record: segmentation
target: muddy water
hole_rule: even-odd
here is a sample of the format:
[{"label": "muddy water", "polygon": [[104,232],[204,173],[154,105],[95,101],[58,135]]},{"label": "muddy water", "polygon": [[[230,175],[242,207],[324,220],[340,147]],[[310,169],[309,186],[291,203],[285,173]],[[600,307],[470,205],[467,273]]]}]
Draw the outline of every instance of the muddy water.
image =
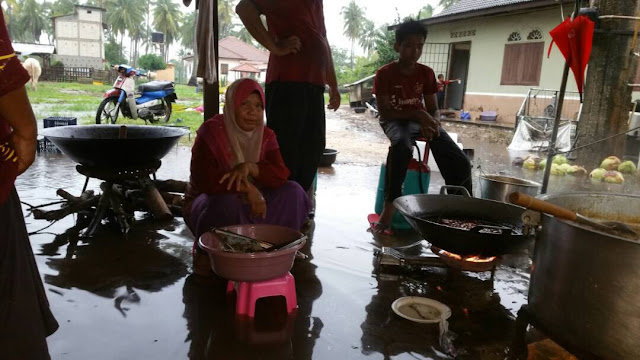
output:
[{"label": "muddy water", "polygon": [[[454,344],[460,359],[502,359],[511,339],[516,311],[526,302],[528,260],[526,256],[514,256],[505,260],[497,271],[495,281],[490,281],[488,272],[475,274],[437,268],[416,272],[405,272],[392,269],[376,271],[373,265],[373,250],[382,246],[406,246],[421,241],[414,236],[404,236],[397,239],[375,239],[367,231],[366,216],[374,207],[381,152],[362,151],[374,155],[357,163],[340,158],[335,167],[320,170],[318,178],[317,207],[313,237],[304,250],[310,260],[296,262],[292,271],[296,279],[299,309],[294,316],[286,316],[280,301],[261,301],[254,322],[233,317],[232,299],[226,298],[224,281],[190,275],[192,237],[181,219],[159,224],[141,214],[126,239],[106,223],[95,238],[79,241],[68,233],[77,219],[71,216],[32,236],[31,241],[52,308],[62,326],[49,340],[52,359],[364,359],[446,359],[439,344],[437,326],[414,324],[394,314],[389,306],[400,296],[416,295],[434,298],[451,307],[450,330],[457,334]],[[85,179],[74,170],[75,164],[60,154],[40,154],[33,167],[16,183],[22,200],[33,205],[56,201],[55,190],[63,188],[76,196],[80,193]],[[511,156],[502,146],[467,142],[476,149],[475,167],[487,172],[504,172],[535,179],[542,174],[529,174],[510,167]],[[178,147],[165,157],[157,178],[187,180],[190,153],[187,147]],[[49,225],[28,215],[26,220],[29,231],[35,231]],[[436,191],[443,182],[438,173],[434,171],[429,191]],[[368,144],[376,143],[371,134],[355,136]],[[552,189],[569,188],[562,181],[552,180]],[[98,180],[91,180],[88,187],[98,190]],[[414,251],[428,253],[425,246]]]}]

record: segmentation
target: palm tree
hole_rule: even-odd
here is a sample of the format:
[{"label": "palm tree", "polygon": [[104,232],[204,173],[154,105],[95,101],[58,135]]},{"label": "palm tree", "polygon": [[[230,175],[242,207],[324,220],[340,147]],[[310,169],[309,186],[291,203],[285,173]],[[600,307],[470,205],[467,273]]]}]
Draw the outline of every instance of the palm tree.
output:
[{"label": "palm tree", "polygon": [[347,6],[342,7],[341,14],[343,15],[344,23],[344,35],[351,40],[351,68],[353,68],[353,56],[354,52],[355,40],[359,38],[362,32],[362,26],[364,18],[364,12],[362,8],[358,6],[355,0],[351,0]]},{"label": "palm tree", "polygon": [[439,4],[438,5],[443,7],[444,9],[448,8],[456,3],[459,0],[440,0]]},{"label": "palm tree", "polygon": [[180,23],[182,14],[180,10],[179,5],[171,0],[158,0],[155,4],[156,6],[153,11],[153,15],[154,19],[153,24],[156,30],[157,30],[165,34],[165,39],[164,60],[167,61],[168,48],[180,35],[179,28],[180,30]]},{"label": "palm tree", "polygon": [[17,0],[5,0],[6,8],[5,16],[5,20],[9,34],[10,39],[16,39],[17,35],[18,37],[15,21],[19,15],[19,5]]},{"label": "palm tree", "polygon": [[120,45],[122,49],[122,46],[125,33],[126,32],[141,26],[140,25],[144,20],[144,3],[139,0],[108,0],[108,6],[107,21],[111,27],[112,31],[120,35]]},{"label": "palm tree", "polygon": [[193,51],[195,44],[195,34],[196,30],[197,14],[195,10],[189,13],[184,17],[183,22],[180,28],[181,45],[186,49]]},{"label": "palm tree", "polygon": [[234,26],[232,21],[235,16],[235,12],[232,0],[218,0],[218,15],[219,29],[218,38],[221,39],[226,37],[232,35],[232,31]]},{"label": "palm tree", "polygon": [[254,38],[253,37],[245,27],[241,25],[239,25],[237,30],[233,32],[233,36],[237,37],[240,40],[244,42],[253,46],[255,46],[254,41],[253,43]]},{"label": "palm tree", "polygon": [[51,16],[69,15],[74,13],[74,6],[79,2],[75,0],[56,0],[52,5],[52,9]]},{"label": "palm tree", "polygon": [[[425,19],[430,18],[433,14],[435,10],[432,5],[425,5],[419,12],[417,17],[418,21],[420,19]],[[454,0],[450,0],[448,1],[452,1]]]},{"label": "palm tree", "polygon": [[376,39],[380,36],[378,31],[375,27],[375,24],[371,21],[366,18],[363,26],[361,35],[359,40],[359,44],[367,53],[368,56],[371,51],[375,49],[375,43]]},{"label": "palm tree", "polygon": [[22,4],[18,20],[19,26],[19,32],[23,34],[25,40],[39,42],[40,36],[46,29],[49,19],[49,15],[46,8],[40,4],[35,0],[25,0]]}]

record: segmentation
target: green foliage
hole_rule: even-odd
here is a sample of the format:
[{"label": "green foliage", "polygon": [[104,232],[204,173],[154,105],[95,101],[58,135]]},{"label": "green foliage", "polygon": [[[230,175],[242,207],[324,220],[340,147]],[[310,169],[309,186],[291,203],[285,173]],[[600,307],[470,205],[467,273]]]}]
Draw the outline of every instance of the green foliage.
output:
[{"label": "green foliage", "polygon": [[334,66],[336,72],[348,66],[349,56],[346,49],[338,48],[330,45]]},{"label": "green foliage", "polygon": [[44,6],[35,0],[27,0],[21,2],[18,15],[15,24],[17,32],[17,39],[13,39],[29,42],[35,42],[39,43],[40,35],[47,30],[49,19],[49,10],[47,6]]},{"label": "green foliage", "polygon": [[446,9],[447,8],[448,8],[456,3],[457,3],[458,0],[440,0],[438,5],[441,6]]},{"label": "green foliage", "polygon": [[127,62],[126,58],[123,53],[121,45],[116,42],[114,38],[111,38],[105,45],[105,57],[108,62],[112,65],[121,64],[126,64]]},{"label": "green foliage", "polygon": [[156,6],[153,11],[153,18],[154,16],[153,24],[156,29],[165,34],[165,41],[166,45],[172,44],[180,35],[179,29],[182,13],[178,4],[172,0],[157,0],[155,3]]},{"label": "green foliage", "polygon": [[186,49],[193,51],[195,44],[196,20],[196,11],[194,11],[189,13],[185,15],[184,20],[180,28],[181,45]]},{"label": "green foliage", "polygon": [[344,22],[344,30],[343,32],[346,37],[350,39],[352,44],[351,49],[351,64],[353,68],[353,56],[354,51],[355,41],[359,39],[360,35],[362,34],[363,24],[366,19],[364,15],[364,10],[358,6],[355,0],[351,0],[347,6],[343,6],[341,12]]},{"label": "green foliage", "polygon": [[417,18],[418,20],[423,19],[431,18],[435,10],[432,5],[425,5],[418,13]]},{"label": "green foliage", "polygon": [[337,76],[338,84],[341,86],[352,83],[363,78],[374,74],[377,69],[372,61],[364,57],[357,57],[353,68],[348,67],[344,67],[341,71],[336,74]]},{"label": "green foliage", "polygon": [[387,23],[379,28],[379,35],[375,42],[377,58],[373,61],[373,65],[376,69],[397,59],[397,53],[394,48],[395,40],[395,32],[387,30],[388,26]]},{"label": "green foliage", "polygon": [[362,32],[359,40],[359,44],[369,55],[375,48],[375,43],[376,39],[380,36],[379,34],[379,30],[375,28],[375,24],[371,21],[365,18],[364,23],[362,28]]},{"label": "green foliage", "polygon": [[218,38],[222,39],[226,37],[234,35],[234,26],[233,21],[236,16],[234,7],[233,0],[218,0],[218,17],[219,27]]},{"label": "green foliage", "polygon": [[74,5],[78,4],[78,0],[56,0],[51,7],[51,16],[58,16],[69,15],[74,13]]},{"label": "green foliage", "polygon": [[140,57],[138,61],[138,67],[147,70],[151,71],[162,70],[166,68],[166,64],[163,59],[159,56],[154,54],[147,54]]}]

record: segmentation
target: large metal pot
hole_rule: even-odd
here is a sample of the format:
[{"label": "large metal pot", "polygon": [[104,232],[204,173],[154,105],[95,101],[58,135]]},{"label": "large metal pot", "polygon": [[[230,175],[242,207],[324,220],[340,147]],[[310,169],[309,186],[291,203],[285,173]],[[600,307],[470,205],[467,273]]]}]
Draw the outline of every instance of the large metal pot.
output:
[{"label": "large metal pot", "polygon": [[516,191],[524,193],[531,196],[536,196],[541,188],[541,184],[533,181],[500,175],[492,175],[483,174],[478,175],[481,195],[480,196],[481,198],[505,202],[508,202],[508,195]]},{"label": "large metal pot", "polygon": [[[530,312],[542,327],[554,333],[557,341],[607,359],[640,359],[640,300],[640,243],[600,232],[571,222],[544,215],[541,220],[542,228],[537,234],[528,299]],[[617,220],[633,223],[640,223],[640,197],[620,194],[575,193],[547,195],[539,198],[597,219]]]}]

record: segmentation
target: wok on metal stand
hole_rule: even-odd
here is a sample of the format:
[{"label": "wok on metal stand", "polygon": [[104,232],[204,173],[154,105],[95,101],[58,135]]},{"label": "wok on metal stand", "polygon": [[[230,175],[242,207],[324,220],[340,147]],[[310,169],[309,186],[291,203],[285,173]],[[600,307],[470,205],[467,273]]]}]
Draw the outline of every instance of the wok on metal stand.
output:
[{"label": "wok on metal stand", "polygon": [[154,216],[159,219],[169,219],[173,217],[168,207],[150,177],[152,174],[155,181],[155,173],[161,165],[161,160],[156,160],[149,164],[119,169],[109,169],[79,165],[75,169],[87,178],[81,193],[85,192],[90,178],[96,178],[104,181],[100,187],[103,193],[90,224],[83,234],[91,237],[105,216],[108,209],[112,210],[123,234],[129,233],[131,220],[123,206],[123,199],[128,191],[138,189],[142,190],[146,202]]}]

